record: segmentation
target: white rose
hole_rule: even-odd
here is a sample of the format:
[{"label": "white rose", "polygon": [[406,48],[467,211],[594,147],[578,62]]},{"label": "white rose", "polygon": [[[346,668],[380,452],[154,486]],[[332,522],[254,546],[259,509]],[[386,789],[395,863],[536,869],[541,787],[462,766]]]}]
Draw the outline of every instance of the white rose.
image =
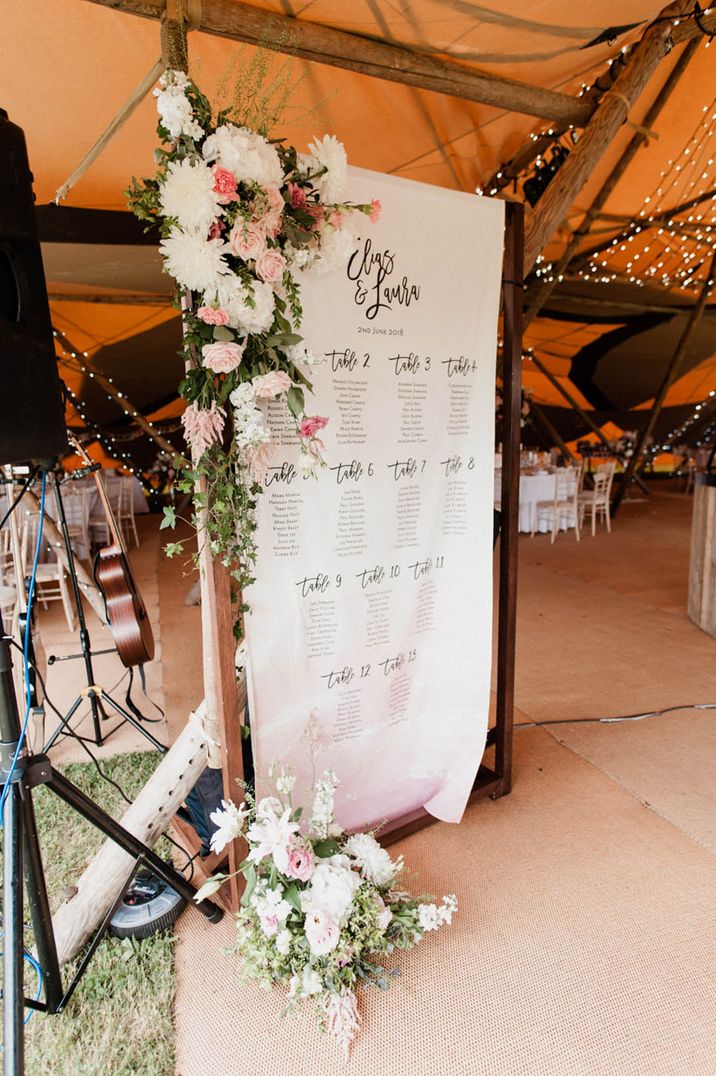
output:
[{"label": "white rose", "polygon": [[340,938],[340,929],[337,921],[325,911],[315,908],[307,914],[304,928],[311,952],[318,956],[326,955],[338,945]]},{"label": "white rose", "polygon": [[361,877],[351,869],[348,857],[341,855],[336,855],[329,858],[317,860],[311,878],[311,884],[301,895],[302,908],[310,911],[318,909],[340,922],[350,909],[355,893],[362,883]]}]

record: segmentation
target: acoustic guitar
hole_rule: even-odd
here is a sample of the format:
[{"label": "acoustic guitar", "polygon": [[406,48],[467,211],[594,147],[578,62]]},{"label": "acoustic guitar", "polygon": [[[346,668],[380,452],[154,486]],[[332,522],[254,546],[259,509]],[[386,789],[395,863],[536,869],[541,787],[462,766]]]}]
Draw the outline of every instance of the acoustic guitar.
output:
[{"label": "acoustic guitar", "polygon": [[[94,470],[93,475],[113,541],[97,553],[94,575],[105,602],[111,633],[120,658],[125,667],[141,666],[154,657],[154,641],[150,622],[141,596],[134,580],[122,534],[116,520],[102,479],[98,471]],[[73,435],[69,434],[69,440],[76,452],[89,467],[94,466],[91,458]]]}]

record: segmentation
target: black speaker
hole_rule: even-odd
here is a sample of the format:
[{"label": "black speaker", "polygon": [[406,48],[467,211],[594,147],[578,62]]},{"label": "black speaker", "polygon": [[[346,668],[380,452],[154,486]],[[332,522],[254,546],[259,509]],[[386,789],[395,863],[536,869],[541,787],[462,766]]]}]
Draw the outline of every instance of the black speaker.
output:
[{"label": "black speaker", "polygon": [[48,300],[35,214],[31,175],[23,130],[9,121],[6,111],[0,109],[0,464],[55,458],[67,451],[63,395],[56,362]]}]

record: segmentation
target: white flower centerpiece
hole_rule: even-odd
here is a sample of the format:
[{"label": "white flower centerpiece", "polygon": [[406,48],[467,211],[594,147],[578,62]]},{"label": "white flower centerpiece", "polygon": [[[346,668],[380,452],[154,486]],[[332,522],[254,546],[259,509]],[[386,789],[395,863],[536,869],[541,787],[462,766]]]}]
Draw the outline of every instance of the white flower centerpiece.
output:
[{"label": "white flower centerpiece", "polygon": [[[237,952],[241,958],[244,976],[268,987],[278,982],[288,986],[288,1011],[309,1000],[316,1004],[323,1027],[334,1035],[346,1056],[360,1026],[356,987],[373,985],[385,990],[398,969],[386,970],[380,960],[398,949],[412,949],[428,932],[450,923],[458,905],[455,896],[445,896],[439,904],[428,897],[414,899],[400,887],[403,859],[393,860],[370,833],[345,834],[334,818],[335,775],[328,770],[316,783],[310,817],[304,824],[303,810],[292,805],[293,777],[283,771],[275,778],[276,794],[255,802],[249,794],[240,808],[228,801],[210,816],[216,828],[211,840],[212,851],[219,852],[232,840],[243,835],[250,851],[239,868],[246,883],[237,920]],[[195,898],[198,902],[218,890],[228,876],[217,873],[202,886]]]},{"label": "white flower centerpiece", "polygon": [[[156,151],[157,176],[132,183],[128,192],[130,206],[140,218],[159,228],[164,269],[176,280],[178,305],[182,306],[187,374],[179,389],[187,404],[182,421],[193,459],[179,488],[189,492],[201,475],[207,479],[207,525],[212,554],[220,554],[243,586],[250,581],[255,552],[253,539],[255,502],[274,450],[267,418],[268,401],[283,399],[294,418],[300,443],[299,472],[310,477],[324,464],[319,434],[329,419],[306,413],[304,390],[311,388],[307,370],[319,361],[300,334],[301,306],[295,270],[328,272],[344,260],[354,241],[356,220],[366,214],[374,223],[380,212],[379,202],[359,206],[344,201],[347,161],[345,149],[333,135],[314,140],[304,155],[279,140],[269,140],[267,130],[252,130],[227,108],[214,117],[209,102],[185,72],[168,70],[155,91],[159,115],[158,133],[164,147]],[[174,526],[174,509],[166,509],[163,526]],[[170,554],[181,552],[180,542],[167,545]]]}]

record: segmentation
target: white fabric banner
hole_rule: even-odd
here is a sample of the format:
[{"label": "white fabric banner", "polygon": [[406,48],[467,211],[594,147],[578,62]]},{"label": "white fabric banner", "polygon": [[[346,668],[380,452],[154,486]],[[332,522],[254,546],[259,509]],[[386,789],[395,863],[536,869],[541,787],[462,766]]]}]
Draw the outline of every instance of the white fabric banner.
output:
[{"label": "white fabric banner", "polygon": [[350,260],[328,276],[306,276],[302,284],[303,336],[325,362],[311,371],[314,393],[307,393],[307,413],[330,418],[323,437],[327,466],[316,481],[295,470],[300,445],[289,420],[271,404],[272,428],[279,445],[259,501],[257,581],[246,593],[252,739],[260,793],[264,794],[270,764],[289,764],[297,776],[294,802],[303,803],[314,774],[330,768],[339,776],[336,817],[347,828],[365,827],[423,808],[442,820],[457,822],[462,816],[485,745],[491,672],[493,487],[495,360],[503,239],[504,203],[351,168],[348,197],[357,202],[382,201],[382,216],[375,226],[362,217]]}]

